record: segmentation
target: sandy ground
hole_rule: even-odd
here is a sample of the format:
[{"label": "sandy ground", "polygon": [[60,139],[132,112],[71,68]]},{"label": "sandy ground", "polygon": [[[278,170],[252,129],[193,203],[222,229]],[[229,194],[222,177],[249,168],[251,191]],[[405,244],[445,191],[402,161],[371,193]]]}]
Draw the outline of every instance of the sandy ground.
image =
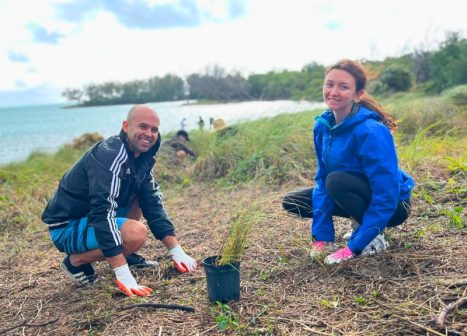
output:
[{"label": "sandy ground", "polygon": [[[104,263],[95,264],[100,279],[95,286],[80,288],[73,284],[58,266],[63,256],[51,244],[46,230],[17,236],[6,236],[0,247],[0,335],[210,335],[227,334],[262,335],[467,335],[467,312],[464,305],[446,314],[445,327],[438,327],[434,320],[445,306],[467,296],[467,231],[446,227],[447,220],[418,197],[414,199],[412,216],[403,226],[388,230],[389,250],[373,257],[357,258],[339,266],[327,266],[308,257],[309,235],[309,221],[287,216],[281,209],[281,196],[292,187],[286,186],[272,190],[251,188],[233,191],[220,190],[207,186],[191,186],[183,194],[167,193],[165,204],[176,226],[179,239],[187,251],[199,261],[205,257],[217,254],[231,219],[239,207],[246,207],[258,198],[265,202],[266,219],[256,226],[241,264],[241,299],[228,304],[232,311],[230,320],[239,320],[239,325],[232,324],[225,332],[219,329],[217,322],[230,319],[228,313],[220,314],[217,305],[208,301],[204,269],[200,266],[193,275],[179,274],[174,268],[162,244],[150,236],[140,254],[160,261],[160,268],[135,272],[139,282],[153,288],[155,293],[148,299],[127,298],[115,288],[110,268]],[[176,304],[194,307],[194,313],[177,310],[136,308],[120,310],[121,307],[142,302]],[[350,224],[348,220],[338,219],[336,223],[338,237],[347,231]],[[453,200],[464,205],[461,200]]]}]

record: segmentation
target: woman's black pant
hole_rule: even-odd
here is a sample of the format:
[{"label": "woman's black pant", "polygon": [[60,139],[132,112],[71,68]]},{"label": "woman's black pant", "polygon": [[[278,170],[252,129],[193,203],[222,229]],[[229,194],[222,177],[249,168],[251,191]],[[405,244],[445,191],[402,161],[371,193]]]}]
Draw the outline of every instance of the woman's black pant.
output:
[{"label": "woman's black pant", "polygon": [[[359,223],[361,223],[365,212],[368,208],[369,204],[371,200],[372,192],[367,179],[349,173],[341,172],[332,172],[326,179],[326,190],[335,203],[333,215],[346,218],[352,217]],[[304,218],[312,218],[313,214],[312,193],[314,188],[310,187],[287,193],[283,199],[283,207],[286,211]],[[386,226],[391,227],[402,224],[408,217],[410,213],[410,199],[403,201],[399,201],[396,209],[393,215]]]}]

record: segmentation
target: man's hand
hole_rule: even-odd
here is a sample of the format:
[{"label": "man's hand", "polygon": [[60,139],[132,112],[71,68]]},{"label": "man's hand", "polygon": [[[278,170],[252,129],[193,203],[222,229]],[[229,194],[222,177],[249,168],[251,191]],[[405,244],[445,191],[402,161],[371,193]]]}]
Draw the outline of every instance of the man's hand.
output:
[{"label": "man's hand", "polygon": [[169,250],[169,253],[172,257],[172,259],[177,270],[183,273],[187,272],[191,273],[195,271],[197,266],[196,260],[186,254],[180,245],[177,245],[177,246]]},{"label": "man's hand", "polygon": [[129,269],[128,264],[125,264],[114,269],[116,277],[116,283],[119,289],[128,296],[131,297],[135,295],[142,296],[148,296],[152,292],[151,288],[144,286],[138,285],[135,279],[131,273]]}]

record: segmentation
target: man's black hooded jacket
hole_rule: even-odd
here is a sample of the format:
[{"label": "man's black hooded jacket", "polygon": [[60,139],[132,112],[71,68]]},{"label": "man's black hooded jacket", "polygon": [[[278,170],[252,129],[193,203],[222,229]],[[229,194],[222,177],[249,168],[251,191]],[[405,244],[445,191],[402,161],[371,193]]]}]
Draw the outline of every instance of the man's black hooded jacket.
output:
[{"label": "man's black hooded jacket", "polygon": [[117,208],[129,207],[132,200],[136,195],[143,213],[154,236],[161,241],[165,236],[175,236],[174,228],[163,206],[161,193],[158,185],[155,181],[152,170],[161,141],[160,135],[156,142],[147,152],[143,153],[136,159],[129,149],[126,133],[122,130],[118,136],[113,136],[101,141],[87,151],[61,179],[57,190],[52,196],[42,215],[42,220],[52,229],[68,225],[68,220],[88,217],[88,225],[94,227],[97,241],[105,257],[110,257],[123,253],[122,239],[115,220]]}]

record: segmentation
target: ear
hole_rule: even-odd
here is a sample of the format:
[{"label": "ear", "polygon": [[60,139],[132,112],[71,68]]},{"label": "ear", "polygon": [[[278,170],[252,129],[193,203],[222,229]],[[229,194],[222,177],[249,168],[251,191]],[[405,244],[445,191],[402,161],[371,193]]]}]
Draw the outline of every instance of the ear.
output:
[{"label": "ear", "polygon": [[363,88],[362,90],[357,91],[357,96],[356,94],[355,100],[360,100],[360,99],[364,92]]},{"label": "ear", "polygon": [[128,134],[128,121],[126,120],[124,120],[122,124],[122,128],[126,134],[127,132]]}]

